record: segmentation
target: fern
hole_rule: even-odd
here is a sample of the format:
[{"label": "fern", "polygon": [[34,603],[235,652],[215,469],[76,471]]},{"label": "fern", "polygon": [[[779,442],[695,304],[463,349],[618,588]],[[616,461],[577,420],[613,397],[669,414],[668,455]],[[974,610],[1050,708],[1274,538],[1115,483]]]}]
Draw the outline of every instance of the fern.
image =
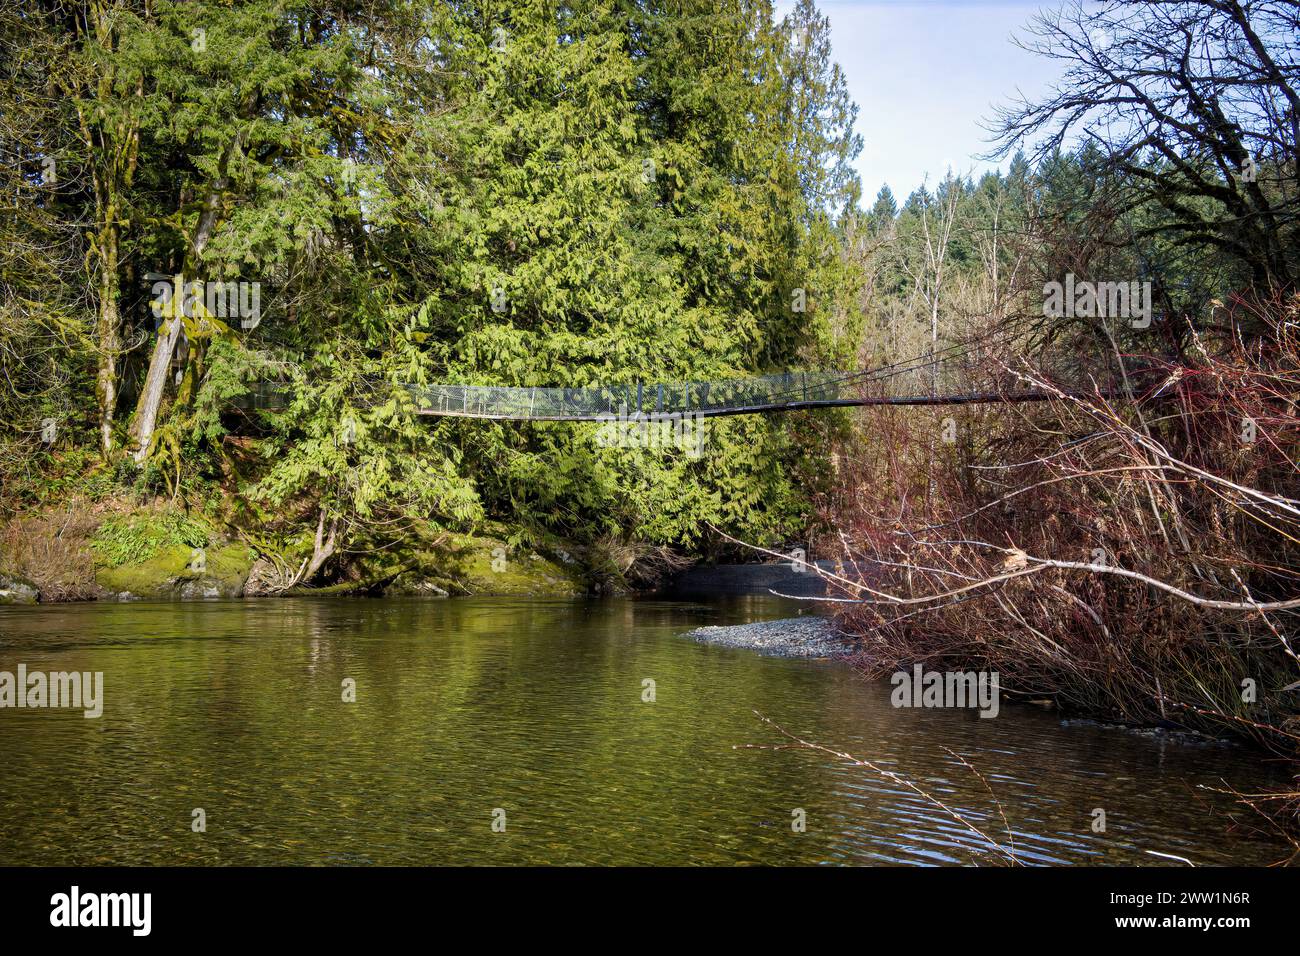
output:
[{"label": "fern", "polygon": [[92,538],[91,545],[101,563],[111,568],[148,561],[165,548],[185,547],[192,548],[206,547],[210,539],[210,530],[205,524],[180,512],[169,511],[153,514],[110,518],[101,525]]}]

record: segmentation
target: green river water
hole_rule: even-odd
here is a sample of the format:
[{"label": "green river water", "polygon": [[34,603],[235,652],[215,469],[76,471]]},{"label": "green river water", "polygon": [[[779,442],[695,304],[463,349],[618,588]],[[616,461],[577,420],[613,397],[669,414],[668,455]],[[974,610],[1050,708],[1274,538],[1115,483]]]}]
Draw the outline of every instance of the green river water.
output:
[{"label": "green river water", "polygon": [[[776,598],[740,597],[705,601],[476,599],[426,600],[299,599],[0,608],[0,671],[103,671],[103,716],[86,720],[81,711],[0,709],[0,862],[7,864],[991,864],[998,859],[949,809],[1008,846],[1026,863],[1183,865],[1147,851],[1184,857],[1197,864],[1268,864],[1288,855],[1284,844],[1234,825],[1232,802],[1205,787],[1257,788],[1276,777],[1259,754],[1237,746],[1182,744],[1099,727],[1069,725],[1033,707],[1004,704],[995,720],[970,711],[894,709],[888,683],[867,683],[848,665],[772,658],[699,644],[680,635],[694,627],[792,616],[798,607]],[[870,770],[816,752],[738,748],[783,742],[753,714],[755,710],[808,739],[851,753],[910,779],[948,809]],[[1106,832],[1092,831],[1096,808],[1106,810]],[[356,702],[343,701],[344,680],[355,680]],[[195,808],[205,811],[206,832],[192,829]],[[798,809],[806,819],[805,833],[791,827]],[[646,680],[654,681],[654,702],[644,701]]]}]

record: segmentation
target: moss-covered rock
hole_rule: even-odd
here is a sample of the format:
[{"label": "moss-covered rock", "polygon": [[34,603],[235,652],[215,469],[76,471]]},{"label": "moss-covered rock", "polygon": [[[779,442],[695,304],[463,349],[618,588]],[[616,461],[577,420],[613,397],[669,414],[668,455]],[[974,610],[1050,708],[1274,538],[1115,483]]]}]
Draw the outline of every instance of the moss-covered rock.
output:
[{"label": "moss-covered rock", "polygon": [[27,605],[39,603],[40,595],[39,590],[30,580],[12,575],[0,575],[0,606],[11,605]]},{"label": "moss-covered rock", "polygon": [[253,557],[248,548],[241,544],[223,544],[203,549],[201,560],[194,549],[174,545],[161,548],[151,557],[142,561],[125,563],[115,567],[97,567],[95,573],[96,584],[109,595],[120,598],[141,597],[187,600],[242,596],[253,562]]},{"label": "moss-covered rock", "polygon": [[54,569],[42,569],[43,578],[16,559],[0,562],[0,604],[66,600],[197,600],[272,593],[398,595],[445,597],[454,595],[507,596],[573,596],[587,593],[591,584],[586,566],[566,554],[563,541],[548,547],[509,546],[510,527],[492,526],[477,535],[454,535],[431,523],[413,528],[398,548],[371,553],[339,553],[311,585],[286,592],[274,588],[282,564],[295,569],[313,545],[310,529],[281,544],[280,563],[256,556],[244,543],[231,543],[219,529],[222,523],[201,514],[171,510],[164,506],[140,507],[125,499],[87,515],[76,535],[60,534],[69,528],[67,518],[42,520],[34,532],[27,524],[15,540],[28,541],[39,531],[41,547],[29,549],[44,561],[56,542],[69,543],[71,556]]},{"label": "moss-covered rock", "polygon": [[457,536],[447,543],[441,555],[439,573],[435,576],[427,575],[414,579],[460,594],[488,596],[572,596],[586,593],[587,587],[581,568],[576,561],[549,558],[529,549],[511,548],[502,540],[489,537]]}]

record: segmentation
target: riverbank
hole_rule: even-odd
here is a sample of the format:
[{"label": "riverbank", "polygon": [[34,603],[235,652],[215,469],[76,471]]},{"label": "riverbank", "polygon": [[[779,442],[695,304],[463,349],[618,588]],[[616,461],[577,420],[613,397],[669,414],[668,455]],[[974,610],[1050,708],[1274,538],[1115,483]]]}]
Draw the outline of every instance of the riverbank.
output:
[{"label": "riverbank", "polygon": [[97,601],[166,600],[184,601],[298,594],[362,594],[374,596],[576,596],[592,589],[585,569],[560,542],[551,548],[512,546],[499,529],[460,534],[416,528],[404,553],[377,556],[339,552],[330,575],[311,587],[284,584],[311,554],[312,542],[307,535],[271,544],[214,516],[157,503],[142,505],[130,501],[75,499],[63,507],[19,515],[0,526],[0,605]]},{"label": "riverbank", "polygon": [[430,522],[410,526],[393,547],[377,551],[341,545],[308,581],[293,583],[294,573],[312,559],[316,543],[309,529],[278,533],[230,507],[184,508],[166,499],[144,500],[117,494],[69,495],[63,503],[13,514],[0,523],[0,605],[100,601],[165,600],[183,601],[293,595],[570,597],[583,594],[658,593],[681,596],[756,595],[824,596],[826,583],[811,564],[795,559],[757,564],[693,564],[693,558],[662,548],[619,548],[531,536],[531,544],[511,543],[524,536],[520,528],[488,521],[468,532],[450,532]]},{"label": "riverbank", "polygon": [[[702,644],[753,651],[764,656],[797,659],[825,659],[850,661],[861,649],[853,638],[839,630],[831,618],[810,615],[735,625],[719,625],[699,627],[682,635]],[[1135,724],[1119,720],[1074,715],[1060,717],[1061,727],[1084,727],[1110,731],[1120,731],[1136,736],[1192,746],[1240,746],[1240,741],[1225,735],[1215,736],[1177,725]],[[1027,700],[1016,694],[1017,699],[1040,710],[1058,710],[1049,699]]]}]

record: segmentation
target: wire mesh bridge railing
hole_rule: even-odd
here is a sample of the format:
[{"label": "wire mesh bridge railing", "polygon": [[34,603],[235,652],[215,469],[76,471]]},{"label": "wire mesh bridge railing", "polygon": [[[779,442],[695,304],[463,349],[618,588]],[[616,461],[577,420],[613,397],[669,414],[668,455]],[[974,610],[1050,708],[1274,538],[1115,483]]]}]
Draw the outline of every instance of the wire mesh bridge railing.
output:
[{"label": "wire mesh bridge railing", "polygon": [[[419,415],[502,420],[599,421],[630,417],[699,417],[762,413],[805,408],[876,405],[948,405],[1045,400],[1050,395],[1029,387],[1009,370],[980,361],[967,344],[873,369],[853,371],[801,371],[710,381],[600,385],[575,388],[441,384],[407,386]],[[240,404],[243,408],[277,408],[288,403],[287,385],[261,382]],[[1113,391],[1114,379],[1107,371],[1084,374],[1077,368],[1074,377],[1087,382],[1087,390]]]},{"label": "wire mesh bridge railing", "polygon": [[[758,413],[788,409],[876,404],[953,404],[977,401],[1008,400],[1006,393],[939,392],[928,381],[906,391],[873,389],[861,373],[833,371],[801,372],[714,381],[619,385],[578,388],[436,385],[411,390],[420,414],[507,420],[604,420],[636,414],[655,417],[685,415],[701,417]],[[1010,399],[1029,397],[1018,394]]]}]

